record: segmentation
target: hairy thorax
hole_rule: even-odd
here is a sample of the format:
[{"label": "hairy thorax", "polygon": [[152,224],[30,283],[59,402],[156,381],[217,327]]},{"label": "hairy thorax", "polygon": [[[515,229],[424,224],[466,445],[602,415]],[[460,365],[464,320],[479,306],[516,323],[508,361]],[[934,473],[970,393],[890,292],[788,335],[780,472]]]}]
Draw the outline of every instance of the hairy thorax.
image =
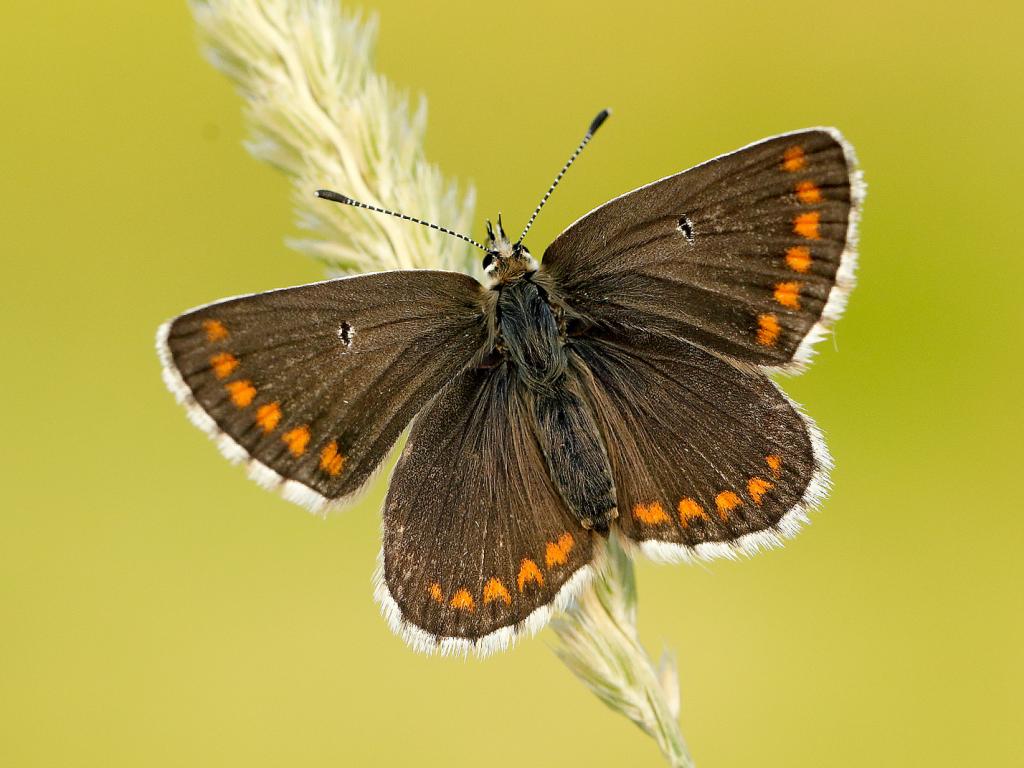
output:
[{"label": "hairy thorax", "polygon": [[518,377],[530,390],[550,390],[563,375],[566,368],[566,353],[562,331],[555,310],[548,301],[547,292],[527,277],[501,286],[495,310],[496,344],[498,351],[511,362]]}]

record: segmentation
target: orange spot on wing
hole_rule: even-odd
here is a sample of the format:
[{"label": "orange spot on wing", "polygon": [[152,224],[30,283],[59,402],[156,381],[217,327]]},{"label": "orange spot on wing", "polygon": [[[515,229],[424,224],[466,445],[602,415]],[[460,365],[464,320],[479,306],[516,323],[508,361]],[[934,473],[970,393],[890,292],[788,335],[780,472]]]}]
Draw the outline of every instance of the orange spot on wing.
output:
[{"label": "orange spot on wing", "polygon": [[804,168],[806,164],[806,159],[804,151],[801,146],[790,146],[784,152],[782,166],[787,172],[795,172]]},{"label": "orange spot on wing", "polygon": [[293,456],[298,457],[302,456],[305,452],[310,439],[310,432],[308,427],[304,425],[290,430],[282,435],[282,441],[287,445],[288,449]]},{"label": "orange spot on wing", "polygon": [[215,342],[224,340],[229,337],[229,333],[225,326],[220,320],[204,320],[202,324],[209,342]]},{"label": "orange spot on wing", "polygon": [[467,589],[462,588],[455,592],[450,602],[452,607],[459,609],[472,611],[475,607],[474,601],[472,596]]},{"label": "orange spot on wing", "polygon": [[546,565],[549,569],[555,565],[564,565],[567,561],[568,555],[574,545],[573,537],[569,533],[565,533],[555,542],[548,542],[546,548],[545,561]]},{"label": "orange spot on wing", "polygon": [[564,565],[567,559],[565,554],[561,550],[555,542],[548,542],[547,544],[545,558],[546,565],[549,569],[555,565]]},{"label": "orange spot on wing", "polygon": [[221,352],[210,357],[210,364],[215,374],[218,379],[224,379],[231,375],[237,367],[239,363],[236,357],[229,352]]},{"label": "orange spot on wing", "polygon": [[814,240],[820,239],[820,233],[819,229],[820,221],[820,212],[815,211],[799,214],[795,218],[793,224],[793,231],[802,237]]},{"label": "orange spot on wing", "polygon": [[282,415],[279,404],[276,402],[261,405],[257,410],[256,417],[257,424],[262,428],[265,433],[270,433],[275,429],[279,422]]},{"label": "orange spot on wing", "polygon": [[430,584],[428,591],[429,596],[437,603],[443,603],[443,594],[439,582],[435,582]]},{"label": "orange spot on wing", "polygon": [[256,390],[250,381],[246,380],[231,381],[225,386],[230,395],[232,401],[236,407],[243,408],[250,405],[256,394]]},{"label": "orange spot on wing", "polygon": [[757,342],[762,345],[767,346],[773,346],[777,341],[781,332],[781,327],[775,314],[759,314],[758,321]]},{"label": "orange spot on wing", "polygon": [[747,487],[749,495],[759,507],[762,503],[762,498],[774,485],[774,484],[759,477],[753,477],[748,480]]},{"label": "orange spot on wing", "polygon": [[332,441],[322,449],[320,456],[320,468],[332,476],[336,476],[340,474],[346,461],[346,457],[339,452],[337,441]]},{"label": "orange spot on wing", "polygon": [[781,473],[781,468],[782,460],[780,456],[776,455],[769,455],[764,458],[766,462],[775,477],[779,477]]},{"label": "orange spot on wing", "polygon": [[560,536],[557,543],[560,549],[567,555],[574,547],[574,538],[570,533],[566,532]]},{"label": "orange spot on wing", "polygon": [[519,591],[523,592],[526,585],[532,582],[536,583],[542,587],[544,583],[543,575],[535,562],[530,559],[523,559],[518,573],[517,582]]},{"label": "orange spot on wing", "polygon": [[682,498],[677,507],[682,526],[687,527],[689,520],[699,518],[708,519],[707,514],[698,502],[691,498]]},{"label": "orange spot on wing", "polygon": [[795,246],[787,249],[785,258],[788,266],[793,270],[800,273],[808,273],[812,262],[811,253],[807,247],[801,246]]},{"label": "orange spot on wing", "polygon": [[742,501],[738,495],[731,491],[723,491],[717,495],[715,501],[718,514],[722,520],[727,520],[730,511],[741,505]]},{"label": "orange spot on wing", "polygon": [[670,518],[658,500],[647,504],[636,504],[633,509],[633,517],[644,524],[651,525],[668,522]]},{"label": "orange spot on wing", "polygon": [[823,200],[820,188],[813,182],[808,180],[804,180],[797,183],[795,189],[798,199],[805,204],[810,204],[819,203]]},{"label": "orange spot on wing", "polygon": [[485,605],[496,600],[502,600],[507,605],[511,604],[511,595],[499,579],[493,577],[488,580],[484,587],[483,596],[483,601]]},{"label": "orange spot on wing", "polygon": [[800,304],[799,294],[800,290],[800,283],[795,281],[777,283],[774,290],[774,299],[781,305],[791,309],[800,309]]}]

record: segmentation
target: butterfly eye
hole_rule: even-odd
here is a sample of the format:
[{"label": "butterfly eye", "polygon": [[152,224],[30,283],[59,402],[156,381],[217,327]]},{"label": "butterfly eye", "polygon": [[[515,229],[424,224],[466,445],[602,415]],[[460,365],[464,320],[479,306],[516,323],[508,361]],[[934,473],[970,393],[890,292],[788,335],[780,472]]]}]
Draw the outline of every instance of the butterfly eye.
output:
[{"label": "butterfly eye", "polygon": [[485,255],[483,262],[483,268],[486,272],[494,262],[494,256],[490,253]]}]

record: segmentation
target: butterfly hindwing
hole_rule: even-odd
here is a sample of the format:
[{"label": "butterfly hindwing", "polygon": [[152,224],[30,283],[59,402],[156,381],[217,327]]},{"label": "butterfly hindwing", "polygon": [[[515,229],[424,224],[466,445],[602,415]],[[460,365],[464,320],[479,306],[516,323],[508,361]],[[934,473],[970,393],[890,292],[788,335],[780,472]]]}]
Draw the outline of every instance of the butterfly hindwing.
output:
[{"label": "butterfly hindwing", "polygon": [[551,481],[530,422],[522,387],[506,362],[493,369],[472,368],[459,377],[418,416],[394,474],[385,505],[381,571],[378,577],[378,599],[393,628],[420,650],[485,653],[508,646],[521,631],[533,632],[588,579],[593,551],[592,537],[566,509]]},{"label": "butterfly hindwing", "polygon": [[811,129],[768,139],[625,194],[587,214],[563,232],[545,251],[542,270],[552,276],[572,308],[593,322],[622,329],[625,335],[640,333],[683,338],[736,361],[783,370],[796,370],[809,359],[810,349],[840,313],[853,280],[855,229],[862,189],[852,151],[834,129]]},{"label": "butterfly hindwing", "polygon": [[396,271],[346,278],[226,300],[185,313],[162,327],[157,338],[167,382],[199,426],[212,435],[229,458],[247,462],[252,476],[265,485],[279,487],[286,496],[317,510],[341,501],[362,487],[418,410],[479,353],[488,335],[482,308],[482,286],[471,277],[453,272]]},{"label": "butterfly hindwing", "polygon": [[820,499],[826,484],[829,458],[812,425],[764,374],[743,370],[687,342],[654,336],[645,338],[642,352],[635,351],[636,338],[625,344],[609,334],[575,340],[571,349],[590,371],[590,396],[601,423],[617,494],[620,529],[654,558],[685,559],[690,555],[708,557],[758,549],[798,530],[806,510]]}]

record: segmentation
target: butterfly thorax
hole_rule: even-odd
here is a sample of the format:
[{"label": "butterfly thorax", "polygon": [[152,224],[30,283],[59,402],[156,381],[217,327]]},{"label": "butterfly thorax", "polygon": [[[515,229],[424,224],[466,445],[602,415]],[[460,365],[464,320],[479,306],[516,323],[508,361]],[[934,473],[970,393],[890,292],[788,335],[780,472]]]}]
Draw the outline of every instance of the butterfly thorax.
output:
[{"label": "butterfly thorax", "polygon": [[532,391],[550,390],[564,374],[566,367],[566,352],[563,339],[555,313],[544,290],[530,279],[532,272],[519,279],[501,284],[497,287],[498,297],[495,307],[496,342],[498,350],[512,365],[516,376]]}]

